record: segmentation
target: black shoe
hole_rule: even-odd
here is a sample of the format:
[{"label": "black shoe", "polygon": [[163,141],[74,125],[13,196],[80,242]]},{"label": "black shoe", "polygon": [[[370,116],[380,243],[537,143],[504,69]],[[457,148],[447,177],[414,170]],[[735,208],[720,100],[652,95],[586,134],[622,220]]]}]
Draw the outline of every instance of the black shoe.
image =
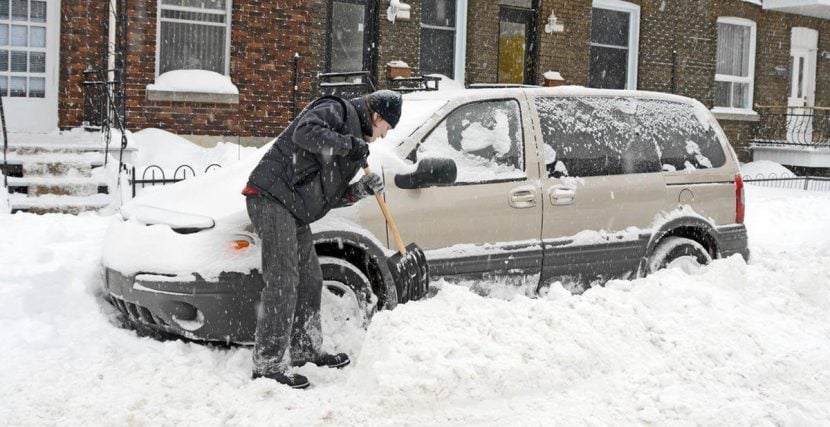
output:
[{"label": "black shoe", "polygon": [[303,389],[308,387],[311,384],[305,376],[297,374],[289,374],[278,372],[277,373],[267,374],[252,373],[252,379],[263,378],[271,379],[295,389]]},{"label": "black shoe", "polygon": [[324,354],[312,359],[292,361],[292,366],[301,366],[309,362],[321,367],[338,368],[344,367],[350,364],[350,358],[344,353],[339,353],[334,355],[330,354]]}]

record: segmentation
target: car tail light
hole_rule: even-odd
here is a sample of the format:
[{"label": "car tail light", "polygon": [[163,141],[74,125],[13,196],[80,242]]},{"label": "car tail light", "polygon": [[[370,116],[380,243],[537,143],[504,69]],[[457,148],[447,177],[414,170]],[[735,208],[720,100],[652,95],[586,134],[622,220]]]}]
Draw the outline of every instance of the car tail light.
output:
[{"label": "car tail light", "polygon": [[736,174],[735,179],[736,205],[735,223],[739,224],[743,224],[745,215],[745,202],[744,185],[742,177],[740,174]]}]

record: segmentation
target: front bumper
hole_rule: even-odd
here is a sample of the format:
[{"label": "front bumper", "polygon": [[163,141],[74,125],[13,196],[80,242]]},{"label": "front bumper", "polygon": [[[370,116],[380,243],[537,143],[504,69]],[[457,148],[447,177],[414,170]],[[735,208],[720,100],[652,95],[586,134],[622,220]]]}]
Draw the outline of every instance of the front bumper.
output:
[{"label": "front bumper", "polygon": [[105,287],[112,303],[136,325],[165,333],[177,335],[190,339],[231,343],[253,343],[256,324],[256,308],[264,283],[259,273],[255,271],[250,274],[234,273],[221,273],[218,281],[207,281],[195,275],[185,278],[179,278],[148,274],[126,276],[115,270],[105,268]]}]

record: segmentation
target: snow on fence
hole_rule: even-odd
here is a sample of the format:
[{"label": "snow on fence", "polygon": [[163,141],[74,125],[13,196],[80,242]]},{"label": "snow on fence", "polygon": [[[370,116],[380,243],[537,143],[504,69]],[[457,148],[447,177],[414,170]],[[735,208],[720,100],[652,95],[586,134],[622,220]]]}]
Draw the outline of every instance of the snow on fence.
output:
[{"label": "snow on fence", "polygon": [[774,173],[766,175],[757,174],[753,176],[749,175],[743,175],[744,182],[754,185],[766,187],[815,191],[830,191],[830,177],[824,177],[805,176],[801,177],[789,174],[783,174],[779,176]]},{"label": "snow on fence", "polygon": [[[182,164],[175,169],[171,178],[167,178],[164,169],[157,165],[151,165],[146,167],[141,175],[141,179],[137,179],[136,168],[133,166],[130,171],[129,183],[132,189],[132,197],[136,196],[138,186],[140,185],[142,189],[148,186],[164,185],[178,182],[187,179],[196,175],[195,169],[191,166],[186,164]],[[208,173],[221,168],[221,165],[215,163],[209,165],[205,168],[204,173]]]}]

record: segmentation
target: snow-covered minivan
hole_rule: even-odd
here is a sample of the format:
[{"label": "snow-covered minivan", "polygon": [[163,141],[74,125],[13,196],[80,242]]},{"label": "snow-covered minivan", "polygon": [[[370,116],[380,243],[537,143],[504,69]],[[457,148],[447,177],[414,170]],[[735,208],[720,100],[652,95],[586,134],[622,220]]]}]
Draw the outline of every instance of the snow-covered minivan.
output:
[{"label": "snow-covered minivan", "polygon": [[[427,92],[405,95],[402,121],[386,138],[371,145],[370,165],[386,179],[385,197],[405,241],[417,243],[426,253],[432,278],[521,275],[532,280],[537,291],[557,280],[577,291],[613,278],[634,278],[668,266],[693,266],[736,254],[748,258],[742,184],[736,157],[719,125],[708,110],[696,100],[666,94],[564,87],[560,88],[502,88]],[[216,172],[141,196],[124,205],[107,232],[103,256],[108,297],[136,327],[202,340],[244,343],[252,341],[257,300],[261,289],[259,240],[252,230],[240,190],[268,145],[249,158]],[[349,316],[367,321],[374,311],[424,296],[395,286],[384,261],[395,247],[376,202],[371,198],[333,212],[312,226],[329,297]]]}]

